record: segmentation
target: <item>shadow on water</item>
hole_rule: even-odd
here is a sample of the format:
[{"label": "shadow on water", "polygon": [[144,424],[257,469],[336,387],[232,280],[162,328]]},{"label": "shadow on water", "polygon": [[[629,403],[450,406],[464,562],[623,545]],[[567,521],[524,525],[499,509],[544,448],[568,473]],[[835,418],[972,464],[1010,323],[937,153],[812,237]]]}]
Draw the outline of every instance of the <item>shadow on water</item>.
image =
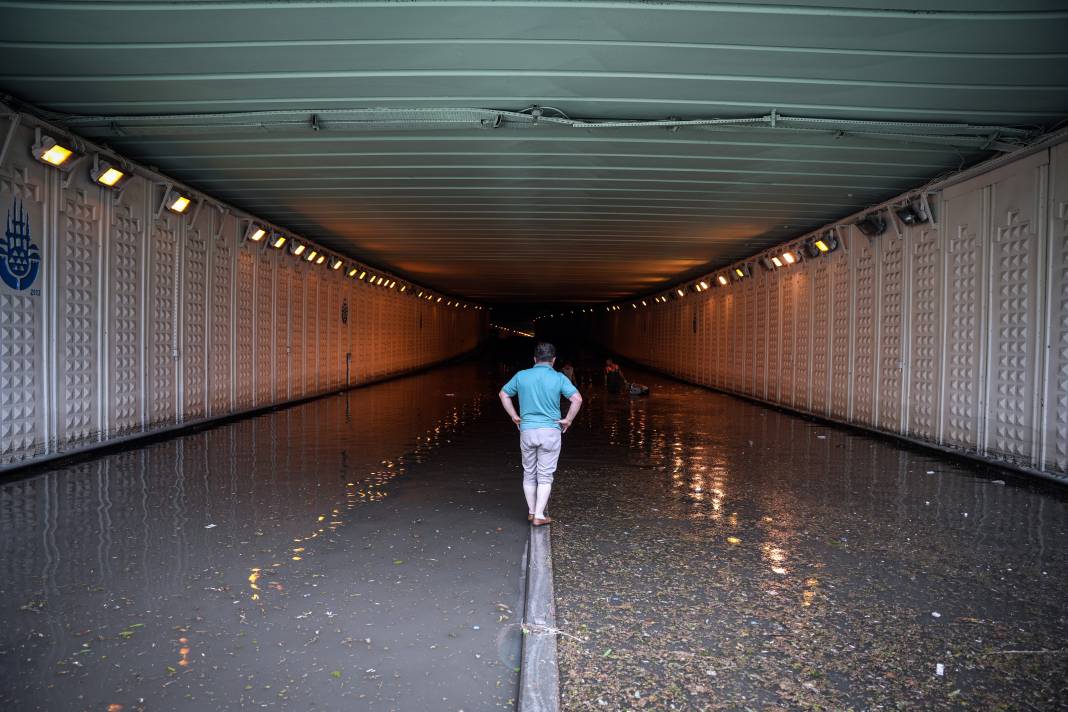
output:
[{"label": "shadow on water", "polygon": [[0,485],[0,701],[6,709],[225,709],[238,707],[392,709],[493,709],[510,706],[515,693],[519,635],[514,621],[526,527],[512,469],[498,466],[513,444],[507,425],[483,415],[497,385],[470,362],[347,393]]}]

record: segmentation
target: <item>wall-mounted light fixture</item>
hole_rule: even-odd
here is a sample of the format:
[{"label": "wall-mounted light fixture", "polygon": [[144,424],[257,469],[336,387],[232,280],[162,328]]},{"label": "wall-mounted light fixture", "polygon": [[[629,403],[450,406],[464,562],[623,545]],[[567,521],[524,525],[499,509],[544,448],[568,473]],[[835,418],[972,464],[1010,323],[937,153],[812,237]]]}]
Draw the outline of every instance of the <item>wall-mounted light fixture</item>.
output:
[{"label": "wall-mounted light fixture", "polygon": [[281,249],[286,243],[288,239],[284,234],[280,233],[274,233],[269,243],[272,248],[277,249]]},{"label": "wall-mounted light fixture", "polygon": [[716,281],[722,286],[727,286],[729,282],[728,276],[721,274],[716,277]]},{"label": "wall-mounted light fixture", "polygon": [[832,229],[822,235],[811,239],[805,244],[805,249],[810,257],[817,257],[832,252],[838,248],[839,244],[837,236]]},{"label": "wall-mounted light fixture", "polygon": [[349,278],[355,278],[359,272],[358,267],[354,266],[350,266],[346,273]]},{"label": "wall-mounted light fixture", "polygon": [[751,271],[749,263],[743,263],[732,268],[732,274],[736,280],[742,280],[751,276]]},{"label": "wall-mounted light fixture", "polygon": [[320,265],[324,263],[326,259],[326,255],[324,254],[320,254],[315,260],[315,264]]},{"label": "wall-mounted light fixture", "polygon": [[332,257],[330,263],[330,268],[335,271],[340,269],[343,265],[343,261],[339,258],[335,257]]},{"label": "wall-mounted light fixture", "polygon": [[262,226],[251,221],[245,231],[244,238],[245,240],[255,243],[259,243],[266,237],[267,233],[266,229]]},{"label": "wall-mounted light fixture", "polygon": [[184,214],[188,209],[192,202],[191,198],[181,193],[176,190],[172,189],[167,198],[165,205],[168,210],[177,214]]},{"label": "wall-mounted light fixture", "polygon": [[874,237],[881,235],[887,228],[887,223],[881,211],[875,211],[866,215],[854,224],[865,236]]},{"label": "wall-mounted light fixture", "polygon": [[309,249],[306,253],[304,257],[305,261],[311,262],[315,260],[320,254],[314,249]]},{"label": "wall-mounted light fixture", "polygon": [[91,179],[98,184],[108,188],[117,188],[129,178],[130,174],[118,167],[108,162],[100,161],[98,157],[95,161],[94,167],[91,169],[90,174]]},{"label": "wall-mounted light fixture", "polygon": [[298,257],[302,255],[307,249],[305,244],[300,242],[293,242],[290,246],[289,250],[291,254]]},{"label": "wall-mounted light fixture", "polygon": [[40,136],[37,141],[31,148],[31,152],[35,159],[43,163],[56,167],[64,167],[74,154],[74,149],[65,145],[61,144],[54,139],[48,136]]},{"label": "wall-mounted light fixture", "polygon": [[904,225],[909,226],[926,223],[930,221],[930,216],[924,203],[918,199],[910,201],[899,207],[895,208],[895,213]]}]

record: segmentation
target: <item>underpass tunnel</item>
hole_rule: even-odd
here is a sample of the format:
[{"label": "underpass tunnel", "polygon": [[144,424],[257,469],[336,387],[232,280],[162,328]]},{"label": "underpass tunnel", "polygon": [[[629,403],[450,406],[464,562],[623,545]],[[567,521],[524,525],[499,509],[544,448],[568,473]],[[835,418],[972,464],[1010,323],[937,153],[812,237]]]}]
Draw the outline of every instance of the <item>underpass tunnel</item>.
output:
[{"label": "underpass tunnel", "polygon": [[[421,710],[740,709],[1064,709],[1068,613],[1068,205],[1068,11],[1045,2],[549,2],[321,2],[300,3],[0,2],[0,701],[5,709],[124,710],[232,708]],[[528,522],[520,441],[529,416],[505,385],[553,344],[562,410],[542,418],[563,442],[546,518]],[[566,422],[572,385],[582,397],[574,423]]]}]

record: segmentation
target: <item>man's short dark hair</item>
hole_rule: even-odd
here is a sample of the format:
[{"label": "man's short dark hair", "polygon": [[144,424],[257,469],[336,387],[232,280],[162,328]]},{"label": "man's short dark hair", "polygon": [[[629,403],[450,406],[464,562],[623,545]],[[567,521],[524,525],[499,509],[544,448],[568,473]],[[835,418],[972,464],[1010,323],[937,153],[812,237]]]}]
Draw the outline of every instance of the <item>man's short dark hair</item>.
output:
[{"label": "man's short dark hair", "polygon": [[534,353],[535,359],[538,362],[548,362],[553,360],[556,356],[556,351],[553,344],[546,342],[537,343]]}]

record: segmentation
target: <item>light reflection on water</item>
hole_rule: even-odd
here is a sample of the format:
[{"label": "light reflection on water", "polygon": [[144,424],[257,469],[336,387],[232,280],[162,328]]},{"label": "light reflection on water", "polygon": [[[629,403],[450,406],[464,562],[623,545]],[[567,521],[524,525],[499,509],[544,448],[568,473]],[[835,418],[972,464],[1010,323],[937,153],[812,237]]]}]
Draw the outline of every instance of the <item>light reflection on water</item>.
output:
[{"label": "light reflection on water", "polygon": [[916,449],[904,449],[886,441],[855,435],[701,389],[641,374],[655,385],[650,398],[606,397],[593,400],[587,427],[613,446],[628,450],[627,466],[644,508],[656,508],[657,516],[693,523],[684,535],[717,548],[727,541],[733,551],[750,552],[762,563],[771,590],[786,592],[804,608],[820,604],[821,576],[829,558],[866,549],[899,556],[903,562],[918,548],[925,554],[921,565],[980,566],[1043,577],[1067,564],[1065,547],[1050,547],[1049,540],[1065,541],[1068,511],[1064,498],[1050,497],[1051,487],[1004,486],[994,481],[1005,473],[977,475],[977,469]]},{"label": "light reflection on water", "polygon": [[[50,684],[56,671],[82,666],[83,632],[113,629],[117,618],[143,618],[169,608],[193,616],[197,605],[188,603],[189,594],[206,591],[225,597],[241,591],[265,611],[286,588],[286,571],[315,556],[318,543],[345,525],[347,512],[388,499],[390,483],[481,414],[483,405],[474,364],[439,370],[237,422],[0,485],[0,653],[18,650],[22,659],[0,654],[0,676],[37,675]],[[185,667],[195,653],[189,628],[176,628],[174,665]],[[444,398],[446,392],[468,396]]]}]

